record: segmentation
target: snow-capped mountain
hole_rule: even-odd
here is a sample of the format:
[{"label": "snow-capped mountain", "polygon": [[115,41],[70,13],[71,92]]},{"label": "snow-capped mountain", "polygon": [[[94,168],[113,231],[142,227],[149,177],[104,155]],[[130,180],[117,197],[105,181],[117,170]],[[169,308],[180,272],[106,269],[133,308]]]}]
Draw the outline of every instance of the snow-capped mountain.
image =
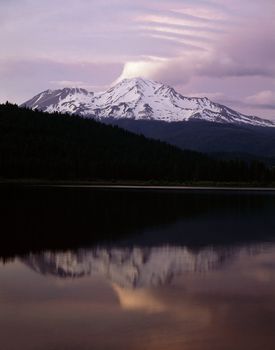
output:
[{"label": "snow-capped mountain", "polygon": [[170,122],[175,122],[195,120],[202,120],[219,123],[243,124],[257,126],[274,127],[275,123],[271,121],[252,116],[247,116],[220,104],[212,102],[207,98],[185,97],[178,93],[173,88],[163,84],[141,78],[127,79],[120,82],[105,92],[98,93],[88,92],[87,90],[78,88],[67,88],[56,90],[47,90],[35,96],[20,106],[36,109],[51,113],[56,112],[75,114],[88,118],[95,118],[103,121],[110,118],[117,120],[121,119],[142,120],[150,120]]}]

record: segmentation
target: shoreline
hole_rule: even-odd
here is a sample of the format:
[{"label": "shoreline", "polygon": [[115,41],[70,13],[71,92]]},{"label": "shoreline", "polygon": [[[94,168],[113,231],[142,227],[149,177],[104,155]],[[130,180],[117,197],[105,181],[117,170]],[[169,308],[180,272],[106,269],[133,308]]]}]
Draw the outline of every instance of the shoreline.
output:
[{"label": "shoreline", "polygon": [[32,187],[65,188],[84,188],[103,189],[138,190],[156,190],[179,191],[232,191],[275,192],[275,184],[270,185],[247,183],[249,184],[241,183],[209,183],[211,182],[185,183],[182,184],[178,183],[161,182],[125,181],[68,181],[54,180],[56,181],[31,179],[27,180],[17,179],[0,179],[0,186],[23,186]]},{"label": "shoreline", "polygon": [[275,192],[275,187],[238,187],[206,186],[160,186],[162,185],[156,186],[145,186],[139,185],[141,186],[129,185],[40,185],[39,187],[73,188],[81,188],[102,189],[106,189],[114,190],[112,189],[129,190],[139,190],[162,191],[226,191],[231,192],[229,191],[235,192],[239,191],[246,192]]}]

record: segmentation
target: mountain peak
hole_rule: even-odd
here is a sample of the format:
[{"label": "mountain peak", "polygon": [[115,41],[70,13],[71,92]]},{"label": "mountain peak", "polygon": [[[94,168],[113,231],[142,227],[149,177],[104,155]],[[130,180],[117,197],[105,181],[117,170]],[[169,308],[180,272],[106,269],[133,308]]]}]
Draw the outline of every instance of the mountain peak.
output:
[{"label": "mountain peak", "polygon": [[146,79],[142,77],[136,77],[132,78],[126,78],[122,80],[119,82],[118,83],[118,84],[122,83],[120,84],[132,85],[147,86],[159,84],[159,83],[156,82],[148,79]]},{"label": "mountain peak", "polygon": [[37,95],[22,105],[34,109],[39,109],[50,113],[55,111],[63,113],[77,114],[84,117],[89,117],[103,120],[107,118],[118,119],[151,120],[155,120],[169,122],[178,122],[194,120],[202,120],[210,122],[238,124],[245,124],[259,126],[270,126],[274,127],[275,123],[268,120],[261,119],[253,116],[247,116],[222,105],[213,102],[206,97],[186,97],[177,92],[173,87],[140,77],[128,79],[124,79],[114,85],[105,92],[93,93],[81,88],[65,88],[61,90],[47,90]]},{"label": "mountain peak", "polygon": [[117,92],[124,95],[128,93],[133,93],[133,92],[139,95],[144,95],[144,96],[148,94],[154,93],[155,89],[162,85],[158,83],[151,80],[146,79],[138,77],[134,77],[136,78],[124,79],[117,83],[106,92],[119,91]]}]

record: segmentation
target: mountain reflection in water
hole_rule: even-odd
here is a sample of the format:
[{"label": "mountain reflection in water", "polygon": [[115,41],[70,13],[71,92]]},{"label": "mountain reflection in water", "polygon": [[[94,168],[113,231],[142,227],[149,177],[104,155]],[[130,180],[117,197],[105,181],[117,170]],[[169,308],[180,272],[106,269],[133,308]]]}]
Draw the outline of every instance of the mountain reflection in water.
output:
[{"label": "mountain reflection in water", "polygon": [[106,248],[80,249],[76,251],[58,252],[52,252],[50,251],[39,254],[30,254],[26,257],[20,260],[32,269],[44,275],[53,275],[63,278],[75,278],[99,274],[110,281],[124,288],[150,288],[172,283],[178,277],[182,276],[186,273],[201,273],[217,269],[229,260],[239,255],[244,250],[246,253],[260,251],[261,247],[245,248],[204,248],[195,252],[185,247],[167,247],[140,248],[142,247],[130,248]]},{"label": "mountain reflection in water", "polygon": [[[31,253],[0,266],[0,304],[1,308],[0,323],[1,328],[0,337],[5,350],[16,350],[20,344],[22,349],[92,349],[167,349],[178,350],[184,348],[189,350],[248,349],[263,349],[272,350],[275,344],[274,328],[275,324],[275,245],[271,243],[254,244],[214,247],[205,247],[194,250],[187,247],[172,246],[154,247],[97,247],[59,252],[47,251],[40,253]],[[11,337],[11,331],[17,333],[17,337]]]},{"label": "mountain reflection in water", "polygon": [[249,193],[178,193],[130,191],[112,191],[81,189],[34,189],[25,188],[0,191],[0,213],[2,225],[0,252],[0,350],[112,350],[116,349],[143,350],[275,350],[275,196],[271,194]]}]

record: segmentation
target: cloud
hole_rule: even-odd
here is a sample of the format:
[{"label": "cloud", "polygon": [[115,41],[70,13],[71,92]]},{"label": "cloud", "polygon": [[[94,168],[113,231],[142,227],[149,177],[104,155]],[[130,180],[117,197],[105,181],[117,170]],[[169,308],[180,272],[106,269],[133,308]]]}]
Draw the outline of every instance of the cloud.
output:
[{"label": "cloud", "polygon": [[0,60],[0,102],[4,102],[8,100],[11,102],[22,103],[36,94],[49,88],[56,88],[65,87],[66,85],[75,86],[79,84],[84,88],[95,91],[103,89],[113,81],[120,74],[123,65],[118,63],[112,63],[76,62],[74,63],[41,59],[19,60]]},{"label": "cloud", "polygon": [[260,108],[273,109],[275,110],[275,91],[267,90],[263,90],[265,91],[261,91],[253,95],[246,97],[245,102],[253,106]]},{"label": "cloud", "polygon": [[72,88],[79,87],[77,88],[82,88],[89,91],[93,92],[98,91],[104,89],[106,89],[110,86],[108,85],[99,85],[89,84],[88,82],[82,81],[60,80],[62,81],[50,81],[50,84],[54,86],[54,88],[65,88],[67,87]]},{"label": "cloud", "polygon": [[233,100],[241,100],[247,104],[246,96],[254,96],[258,91],[275,90],[270,83],[275,76],[275,23],[274,19],[275,7],[274,0],[185,0],[95,0],[91,1],[85,0],[49,0],[45,1],[29,0],[0,1],[0,33],[1,47],[0,78],[1,84],[0,91],[2,99],[21,100],[30,94],[35,93],[52,85],[57,87],[77,83],[81,86],[100,88],[125,77],[142,76],[169,84],[182,89],[185,85],[187,93],[191,91],[203,91],[207,93],[219,91]]},{"label": "cloud", "polygon": [[115,83],[122,80],[126,78],[132,78],[140,76],[146,78],[155,78],[163,68],[163,64],[162,60],[156,59],[157,60],[129,62],[125,64],[122,72],[118,79],[116,79],[114,83]]},{"label": "cloud", "polygon": [[157,61],[153,62],[149,61],[135,62],[127,62],[124,67],[122,74],[123,77],[133,77],[133,72],[135,72],[136,76],[141,76],[157,80],[172,85],[180,85],[185,84],[192,78],[196,76],[204,76],[214,78],[239,77],[255,77],[259,76],[266,77],[275,77],[275,61],[269,65],[263,65],[252,62],[248,63],[237,60],[235,60],[231,55],[218,51],[199,53],[190,53],[180,57],[169,59],[165,61]]},{"label": "cloud", "polygon": [[[206,52],[199,53],[191,50],[183,50],[176,56],[160,62],[156,62],[153,68],[151,60],[147,63],[143,60],[142,64],[137,61],[127,61],[121,76],[127,77],[128,72],[132,72],[134,66],[136,74],[161,81],[173,85],[181,85],[186,84],[195,77],[209,77],[215,79],[221,79],[235,77],[242,79],[254,77],[275,78],[275,21],[264,21],[262,17],[263,13],[270,17],[271,2],[265,0],[261,5],[261,12],[257,3],[253,1],[248,11],[245,6],[233,1],[231,12],[221,5],[225,2],[219,1],[222,9],[218,8],[219,18],[223,18],[223,22],[212,21],[207,28],[204,22],[200,28],[194,20],[189,27],[184,20],[176,17],[171,16],[150,15],[143,17],[143,21],[149,21],[148,29],[157,28],[161,33],[169,32],[180,43],[180,33],[183,40],[187,41],[186,33],[193,38],[193,42]],[[190,2],[182,2],[181,11],[195,14],[211,18],[217,15],[208,1],[203,2],[203,7],[198,10],[195,6],[190,6]],[[233,24],[232,13],[236,14]],[[204,36],[204,44],[200,42]],[[213,29],[217,32],[208,31]]]}]

